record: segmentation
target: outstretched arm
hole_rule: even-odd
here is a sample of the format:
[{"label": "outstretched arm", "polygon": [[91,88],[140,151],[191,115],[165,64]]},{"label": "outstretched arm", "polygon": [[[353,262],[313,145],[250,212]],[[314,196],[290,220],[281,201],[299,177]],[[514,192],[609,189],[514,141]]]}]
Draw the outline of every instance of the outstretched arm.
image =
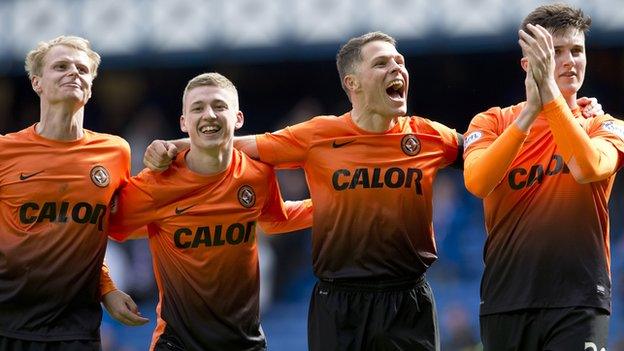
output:
[{"label": "outstretched arm", "polygon": [[[146,149],[143,160],[144,165],[152,171],[161,172],[168,169],[175,156],[181,151],[190,148],[190,139],[187,138],[168,141],[162,140],[154,140]],[[253,159],[259,159],[259,155],[255,137],[255,135],[249,135],[251,136],[234,137],[234,147],[244,152]]]},{"label": "outstretched arm", "polygon": [[259,159],[259,153],[256,141],[256,135],[247,135],[249,136],[234,137],[234,147],[248,155],[250,157],[257,160]]},{"label": "outstretched arm", "polygon": [[308,228],[312,226],[313,214],[313,208],[311,199],[305,199],[307,200],[295,201],[285,201],[285,206],[288,219],[285,221],[260,221],[259,224],[262,230],[267,234],[276,234],[290,232]]}]

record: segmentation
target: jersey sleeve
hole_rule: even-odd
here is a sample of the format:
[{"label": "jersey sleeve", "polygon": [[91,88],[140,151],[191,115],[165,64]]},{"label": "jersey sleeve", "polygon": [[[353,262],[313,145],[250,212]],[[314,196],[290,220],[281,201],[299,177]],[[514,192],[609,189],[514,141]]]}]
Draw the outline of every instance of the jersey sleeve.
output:
[{"label": "jersey sleeve", "polygon": [[118,192],[116,206],[111,212],[109,234],[113,239],[121,241],[126,239],[130,236],[142,232],[144,227],[155,219],[156,211],[153,194],[158,188],[157,184],[154,184],[151,174],[152,171],[145,170],[138,175],[130,179],[128,183]]},{"label": "jersey sleeve", "polygon": [[501,113],[500,109],[496,108],[475,116],[464,139],[464,144],[467,149],[464,154],[465,159],[464,166],[464,180],[466,188],[473,194],[483,199],[491,193],[502,180],[509,167],[519,152],[527,135],[520,130],[515,123],[511,123],[499,136],[497,122]]},{"label": "jersey sleeve", "polygon": [[[543,112],[549,124],[553,138],[576,180],[582,183],[591,182],[602,180],[613,175],[618,166],[619,151],[615,148],[611,142],[604,139],[600,135],[591,136],[587,130],[587,121],[577,121],[562,95],[560,95],[552,101],[544,105]],[[589,121],[590,125],[595,121]],[[612,128],[616,124],[610,124]]]},{"label": "jersey sleeve", "polygon": [[615,118],[609,115],[597,117],[588,125],[587,132],[591,139],[599,139],[607,141],[614,146],[618,154],[618,164],[617,169],[622,168],[624,161],[624,121]]},{"label": "jersey sleeve", "polygon": [[501,114],[501,108],[495,107],[476,115],[472,120],[467,131],[464,135],[464,158],[466,158],[473,150],[484,149],[497,139],[499,135],[498,130],[497,116]]},{"label": "jersey sleeve", "polygon": [[122,147],[121,168],[122,166],[121,173],[121,178],[120,185],[121,187],[125,186],[129,182],[131,175],[131,151],[130,147],[128,143],[125,139],[120,138],[121,140]]},{"label": "jersey sleeve", "polygon": [[269,168],[267,171],[268,182],[267,187],[267,196],[260,215],[259,220],[261,222],[281,222],[287,220],[286,208],[280,192],[275,173],[273,169]]},{"label": "jersey sleeve", "polygon": [[444,147],[444,154],[446,162],[447,162],[445,166],[450,165],[456,165],[460,168],[463,162],[463,136],[454,129],[448,127],[440,123],[431,121],[432,127],[436,130],[442,139]]},{"label": "jersey sleeve", "polygon": [[267,234],[275,234],[291,232],[312,227],[313,213],[312,199],[305,199],[307,200],[295,201],[286,201],[285,203],[286,211],[288,219],[285,221],[263,221],[259,222],[261,229]]},{"label": "jersey sleeve", "polygon": [[110,271],[108,266],[107,266],[105,262],[104,262],[101,269],[100,280],[99,287],[100,285],[100,298],[107,294],[108,293],[113,291],[117,289],[110,275]]},{"label": "jersey sleeve", "polygon": [[271,165],[282,168],[291,168],[302,167],[306,160],[308,150],[315,131],[315,119],[304,122],[286,128],[273,133],[267,133],[255,136],[260,160]]}]

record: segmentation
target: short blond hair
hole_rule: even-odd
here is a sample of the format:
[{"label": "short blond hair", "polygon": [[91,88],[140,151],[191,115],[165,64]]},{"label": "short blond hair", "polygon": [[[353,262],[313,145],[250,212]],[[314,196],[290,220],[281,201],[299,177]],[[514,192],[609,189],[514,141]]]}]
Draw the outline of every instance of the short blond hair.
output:
[{"label": "short blond hair", "polygon": [[236,88],[234,84],[229,79],[222,75],[218,73],[214,72],[204,73],[194,77],[187,84],[184,90],[182,99],[183,101],[183,107],[184,105],[185,99],[189,91],[198,87],[207,86],[214,86],[220,88],[227,89],[233,92],[235,96],[236,100],[236,104],[238,105],[238,93]]},{"label": "short blond hair", "polygon": [[41,42],[32,50],[27,55],[25,61],[25,68],[30,80],[35,76],[41,76],[42,74],[44,63],[44,59],[47,53],[55,46],[63,45],[74,49],[84,51],[91,60],[91,72],[94,78],[97,76],[97,70],[101,61],[100,55],[92,49],[88,40],[77,36],[60,36],[51,40]]}]

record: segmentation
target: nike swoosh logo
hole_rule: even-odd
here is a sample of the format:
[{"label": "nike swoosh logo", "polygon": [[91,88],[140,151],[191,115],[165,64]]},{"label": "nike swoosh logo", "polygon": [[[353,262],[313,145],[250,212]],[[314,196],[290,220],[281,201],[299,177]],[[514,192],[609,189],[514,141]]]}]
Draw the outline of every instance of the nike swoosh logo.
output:
[{"label": "nike swoosh logo", "polygon": [[352,140],[341,143],[337,143],[335,140],[332,144],[332,147],[335,148],[339,148],[349,144],[355,142],[355,140]]},{"label": "nike swoosh logo", "polygon": [[20,173],[20,177],[19,177],[21,181],[28,179],[41,173],[45,171],[43,170],[41,171],[29,174]]},{"label": "nike swoosh logo", "polygon": [[182,214],[182,213],[191,208],[197,205],[195,204],[191,205],[187,207],[181,208],[176,207],[175,211],[176,215]]}]

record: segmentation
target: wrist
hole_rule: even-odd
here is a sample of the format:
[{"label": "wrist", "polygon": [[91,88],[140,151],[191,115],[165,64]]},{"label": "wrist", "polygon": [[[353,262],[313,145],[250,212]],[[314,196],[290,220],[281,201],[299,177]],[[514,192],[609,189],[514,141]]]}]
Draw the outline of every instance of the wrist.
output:
[{"label": "wrist", "polygon": [[551,102],[560,95],[560,92],[558,87],[555,81],[553,80],[548,80],[544,85],[539,88],[540,90],[540,95],[542,103],[542,106],[544,106]]}]

